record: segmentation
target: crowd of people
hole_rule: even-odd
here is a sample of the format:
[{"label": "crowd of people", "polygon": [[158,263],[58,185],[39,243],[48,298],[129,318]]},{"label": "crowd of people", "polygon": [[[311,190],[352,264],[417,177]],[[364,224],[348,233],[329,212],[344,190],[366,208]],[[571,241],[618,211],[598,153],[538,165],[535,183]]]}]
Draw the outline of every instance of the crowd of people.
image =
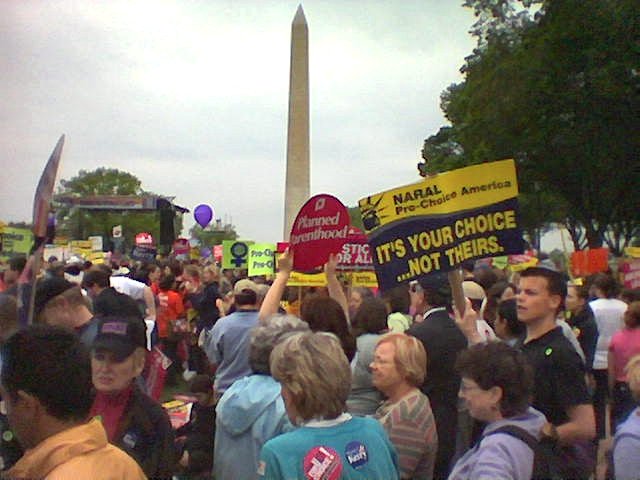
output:
[{"label": "crowd of people", "polygon": [[[622,291],[611,273],[600,273],[584,279],[571,279],[548,261],[514,274],[479,263],[465,266],[462,288],[467,301],[463,313],[454,308],[447,274],[432,274],[385,292],[345,286],[337,270],[338,258],[332,254],[324,267],[327,287],[287,287],[293,267],[293,252],[284,251],[274,278],[248,278],[237,270],[222,270],[213,263],[167,259],[151,263],[130,262],[96,265],[75,260],[65,263],[51,259],[30,285],[32,262],[16,256],[7,264],[0,281],[0,374],[1,416],[0,469],[5,478],[188,479],[420,479],[639,478],[640,457],[640,297],[638,290]],[[176,430],[159,401],[177,389],[194,398],[189,420]],[[159,372],[149,368],[152,352],[162,353],[165,393],[150,390]],[[605,470],[596,468],[599,453],[608,459]],[[32,321],[23,312],[33,303]]]}]

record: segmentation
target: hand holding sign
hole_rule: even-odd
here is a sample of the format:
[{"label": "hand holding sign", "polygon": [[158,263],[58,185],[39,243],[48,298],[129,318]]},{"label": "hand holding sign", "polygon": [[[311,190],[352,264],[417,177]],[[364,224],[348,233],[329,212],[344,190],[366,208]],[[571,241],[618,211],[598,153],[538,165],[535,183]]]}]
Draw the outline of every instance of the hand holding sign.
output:
[{"label": "hand holding sign", "polygon": [[295,252],[293,268],[298,271],[308,271],[325,264],[331,253],[339,253],[347,239],[349,224],[349,218],[347,209],[337,198],[326,194],[320,194],[311,198],[303,205],[294,222],[290,237],[290,249]]},{"label": "hand holding sign", "polygon": [[339,262],[339,256],[335,254],[330,254],[329,257],[328,261],[325,263],[324,268],[325,274],[328,276],[332,275],[335,276],[336,274],[337,267]]},{"label": "hand holding sign", "polygon": [[277,264],[279,272],[283,272],[288,274],[292,272],[294,260],[294,254],[288,247],[279,259]]}]

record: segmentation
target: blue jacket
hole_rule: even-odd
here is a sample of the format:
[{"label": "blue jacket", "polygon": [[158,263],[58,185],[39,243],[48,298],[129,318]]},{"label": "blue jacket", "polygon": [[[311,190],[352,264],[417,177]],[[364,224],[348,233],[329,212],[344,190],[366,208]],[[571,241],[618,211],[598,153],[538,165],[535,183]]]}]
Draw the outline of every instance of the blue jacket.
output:
[{"label": "blue jacket", "polygon": [[236,380],[252,373],[249,364],[250,331],[258,324],[258,310],[239,310],[218,320],[211,330],[207,332],[203,346],[207,356],[212,363],[217,366],[214,384],[214,388],[216,392],[222,393]]},{"label": "blue jacket", "polygon": [[256,374],[238,380],[225,391],[216,408],[217,415],[214,454],[214,475],[217,480],[251,479],[257,477],[258,460],[261,448],[266,441],[293,428],[288,419],[280,392],[280,384],[270,376]]}]

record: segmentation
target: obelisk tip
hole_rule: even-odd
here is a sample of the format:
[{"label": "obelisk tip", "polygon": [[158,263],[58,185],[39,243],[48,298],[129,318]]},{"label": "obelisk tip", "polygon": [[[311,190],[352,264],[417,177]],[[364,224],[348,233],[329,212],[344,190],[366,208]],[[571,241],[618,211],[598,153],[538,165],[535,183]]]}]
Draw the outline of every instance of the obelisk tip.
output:
[{"label": "obelisk tip", "polygon": [[304,11],[301,4],[299,4],[295,15],[293,20],[293,24],[306,24],[306,18],[304,14]]}]

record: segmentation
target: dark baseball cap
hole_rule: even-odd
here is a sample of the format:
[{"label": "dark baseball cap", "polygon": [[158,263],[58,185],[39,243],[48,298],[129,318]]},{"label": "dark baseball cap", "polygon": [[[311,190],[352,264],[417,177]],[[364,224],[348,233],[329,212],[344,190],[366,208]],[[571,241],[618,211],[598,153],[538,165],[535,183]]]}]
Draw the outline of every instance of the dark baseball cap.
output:
[{"label": "dark baseball cap", "polygon": [[42,311],[47,303],[48,302],[55,297],[76,286],[74,283],[72,283],[61,277],[48,277],[37,282],[34,305],[34,314],[37,315]]},{"label": "dark baseball cap", "polygon": [[123,360],[129,356],[139,347],[146,349],[146,325],[144,320],[133,317],[107,316],[99,320],[97,334],[92,346],[92,350],[101,350],[111,352],[119,360]]}]

